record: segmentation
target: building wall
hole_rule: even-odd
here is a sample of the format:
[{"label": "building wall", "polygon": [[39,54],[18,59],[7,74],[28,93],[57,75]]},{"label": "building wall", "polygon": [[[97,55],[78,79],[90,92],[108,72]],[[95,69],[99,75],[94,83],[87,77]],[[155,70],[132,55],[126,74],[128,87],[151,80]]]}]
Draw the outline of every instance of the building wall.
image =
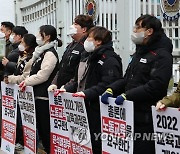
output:
[{"label": "building wall", "polygon": [[[174,45],[173,53],[177,58],[180,54],[180,19],[172,22],[167,21],[163,19],[160,4],[160,0],[88,0],[96,3],[94,10],[95,10],[95,23],[105,27],[112,31],[114,48],[117,53],[122,57],[124,69],[127,67],[130,55],[135,51],[135,45],[131,42],[130,35],[132,31],[135,20],[142,14],[152,14],[158,17],[162,21],[166,34],[171,38]],[[16,21],[18,25],[22,24],[26,26],[30,32],[36,34],[38,31],[38,27],[44,24],[50,24],[54,25],[57,29],[58,33],[61,38],[63,42],[63,46],[59,50],[59,55],[62,55],[68,43],[71,42],[71,37],[67,35],[70,26],[73,22],[74,17],[79,14],[87,14],[86,4],[87,0],[24,0],[16,0]]]}]

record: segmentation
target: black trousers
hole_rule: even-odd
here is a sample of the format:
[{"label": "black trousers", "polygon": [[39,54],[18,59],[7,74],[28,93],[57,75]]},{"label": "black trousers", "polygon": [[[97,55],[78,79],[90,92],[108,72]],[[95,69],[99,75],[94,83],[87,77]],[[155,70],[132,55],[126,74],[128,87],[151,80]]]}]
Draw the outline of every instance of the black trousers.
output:
[{"label": "black trousers", "polygon": [[41,100],[39,99],[35,101],[36,113],[36,119],[38,132],[39,136],[42,141],[42,143],[45,149],[45,152],[48,154],[50,154],[50,120],[49,105],[49,101],[47,100]]},{"label": "black trousers", "polygon": [[142,113],[135,111],[134,124],[134,150],[133,154],[145,154],[143,153],[150,154],[155,154],[155,142],[153,137],[154,133],[153,125],[152,116],[151,112],[147,113]]},{"label": "black trousers", "polygon": [[17,106],[17,118],[16,133],[16,143],[21,143],[19,144],[24,145],[23,130],[22,124],[22,120],[20,111],[20,107],[18,103]]}]

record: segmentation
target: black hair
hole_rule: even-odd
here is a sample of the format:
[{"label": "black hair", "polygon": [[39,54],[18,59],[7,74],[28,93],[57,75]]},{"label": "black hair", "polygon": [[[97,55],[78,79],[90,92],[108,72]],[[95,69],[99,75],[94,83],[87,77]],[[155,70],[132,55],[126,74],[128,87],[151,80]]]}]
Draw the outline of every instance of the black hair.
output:
[{"label": "black hair", "polygon": [[88,33],[89,34],[87,35],[92,34],[95,40],[97,40],[102,41],[102,45],[107,43],[111,41],[112,41],[112,33],[107,29],[103,27],[99,26],[94,26],[96,27],[91,28]]},{"label": "black hair", "polygon": [[93,27],[94,27],[93,18],[91,16],[87,15],[79,15],[77,16],[76,16],[74,20],[75,22],[75,23],[79,24],[82,28],[86,27],[87,29],[87,31]]},{"label": "black hair", "polygon": [[26,45],[30,47],[31,48],[35,48],[37,45],[36,41],[36,37],[32,34],[25,34],[23,38],[24,41]]},{"label": "black hair", "polygon": [[54,40],[58,41],[58,47],[62,46],[62,41],[57,38],[57,32],[55,27],[51,25],[44,25],[40,27],[40,33],[43,38],[44,38],[43,32],[45,35],[50,35],[50,41],[54,41]]},{"label": "black hair", "polygon": [[143,15],[138,18],[135,23],[137,26],[142,20],[141,27],[148,29],[152,28],[153,30],[153,34],[152,34],[150,39],[148,40],[148,44],[152,44],[151,43],[156,41],[161,37],[164,32],[163,27],[162,29],[162,25],[159,19],[158,19],[154,16],[146,14],[147,15]]},{"label": "black hair", "polygon": [[22,38],[25,34],[29,33],[28,32],[24,26],[15,26],[12,31],[14,33],[17,35],[21,35]]},{"label": "black hair", "polygon": [[14,29],[14,24],[8,21],[4,21],[6,22],[1,22],[1,24],[3,27],[4,25],[6,29],[7,27],[7,29],[12,31],[13,27]]}]

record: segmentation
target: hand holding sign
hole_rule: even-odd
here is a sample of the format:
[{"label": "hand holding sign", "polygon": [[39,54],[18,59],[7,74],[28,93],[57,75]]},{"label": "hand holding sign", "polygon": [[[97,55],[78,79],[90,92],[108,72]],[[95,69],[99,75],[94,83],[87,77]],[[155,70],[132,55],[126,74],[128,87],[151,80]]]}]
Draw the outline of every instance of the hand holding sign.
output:
[{"label": "hand holding sign", "polygon": [[73,97],[81,97],[85,98],[86,97],[84,93],[85,92],[80,91],[82,92],[77,92],[72,94]]},{"label": "hand holding sign", "polygon": [[48,89],[49,92],[53,92],[57,89],[57,85],[53,84],[49,86]]},{"label": "hand holding sign", "polygon": [[25,81],[22,81],[19,85],[19,87],[21,91],[25,91],[26,88]]},{"label": "hand holding sign", "polygon": [[105,104],[109,104],[108,99],[108,97],[113,97],[113,92],[111,88],[109,88],[102,94],[101,101],[101,102]]},{"label": "hand holding sign", "polygon": [[54,93],[55,98],[57,96],[58,96],[59,93],[67,92],[66,91],[65,87],[64,89],[64,84],[63,87],[62,85],[60,89],[56,89]]},{"label": "hand holding sign", "polygon": [[116,98],[115,103],[118,105],[122,105],[124,101],[125,99],[126,101],[126,95],[124,93],[120,95]]},{"label": "hand holding sign", "polygon": [[156,110],[159,111],[165,111],[166,109],[165,103],[164,105],[161,101],[159,101],[156,106]]}]

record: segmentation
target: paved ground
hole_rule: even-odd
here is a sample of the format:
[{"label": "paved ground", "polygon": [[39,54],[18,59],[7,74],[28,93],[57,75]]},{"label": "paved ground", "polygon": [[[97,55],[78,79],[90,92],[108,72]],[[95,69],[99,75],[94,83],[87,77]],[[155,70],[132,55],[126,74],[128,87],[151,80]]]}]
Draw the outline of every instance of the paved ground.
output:
[{"label": "paved ground", "polygon": [[[38,149],[38,150],[37,154],[45,154],[47,153],[42,150],[42,149]],[[17,152],[14,154],[25,154],[23,151],[21,152]],[[0,150],[0,154],[6,154],[6,153]]]}]

